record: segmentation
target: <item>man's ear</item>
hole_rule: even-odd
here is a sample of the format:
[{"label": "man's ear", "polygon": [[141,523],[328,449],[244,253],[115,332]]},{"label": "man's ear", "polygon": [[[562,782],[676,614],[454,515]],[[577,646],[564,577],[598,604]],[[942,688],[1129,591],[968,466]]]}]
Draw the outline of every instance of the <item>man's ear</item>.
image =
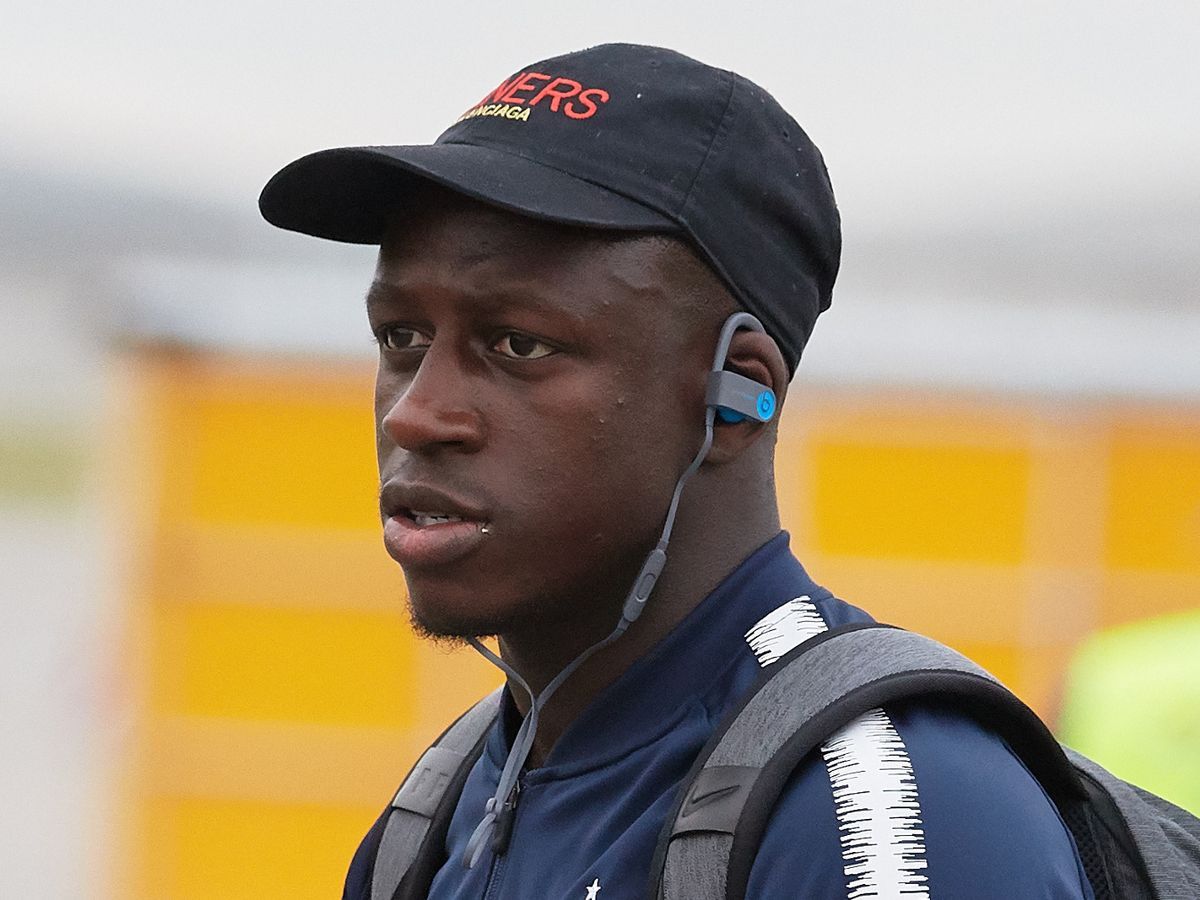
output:
[{"label": "man's ear", "polygon": [[771,421],[765,423],[749,419],[734,423],[723,422],[718,415],[715,421],[713,443],[705,462],[716,464],[723,464],[734,460],[768,431],[776,429],[789,378],[788,370],[782,354],[773,338],[761,332],[742,329],[733,334],[724,368],[765,385],[775,393],[777,401],[775,414]]}]

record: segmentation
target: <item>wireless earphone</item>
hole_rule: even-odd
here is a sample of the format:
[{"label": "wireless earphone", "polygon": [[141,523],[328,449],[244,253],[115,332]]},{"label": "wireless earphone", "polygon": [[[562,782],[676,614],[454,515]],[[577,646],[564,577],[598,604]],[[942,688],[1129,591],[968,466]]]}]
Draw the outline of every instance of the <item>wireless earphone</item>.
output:
[{"label": "wireless earphone", "polygon": [[487,802],[484,815],[468,842],[463,862],[467,868],[473,867],[489,844],[500,853],[507,839],[516,802],[515,788],[520,771],[531,751],[541,709],[561,684],[595,653],[619,638],[640,615],[667,562],[667,550],[684,485],[703,463],[712,445],[715,418],[730,424],[750,420],[764,423],[773,419],[777,404],[775,393],[767,386],[735,373],[724,370],[730,344],[736,331],[743,328],[765,333],[763,325],[751,313],[739,312],[727,317],[720,332],[705,395],[705,434],[698,452],[676,482],[659,541],[646,558],[625,600],[620,621],[608,636],[585,650],[569,664],[536,696],[518,672],[476,638],[467,639],[477,650],[501,669],[530,696],[531,707],[516,734],[493,796]]},{"label": "wireless earphone", "polygon": [[765,333],[764,327],[754,316],[746,312],[739,312],[730,316],[723,325],[718,342],[711,371],[709,375],[705,401],[707,406],[714,407],[718,418],[727,423],[736,423],[749,419],[761,422],[769,422],[774,415],[777,403],[774,392],[767,386],[738,374],[724,370],[728,349],[735,331],[745,329]]},{"label": "wireless earphone", "polygon": [[700,448],[690,464],[677,481],[659,542],[645,561],[626,600],[619,629],[623,631],[638,618],[666,563],[666,552],[683,488],[686,482],[699,468],[707,456],[712,444],[714,420],[717,416],[727,423],[736,423],[750,419],[767,423],[773,416],[777,405],[775,394],[768,386],[724,369],[733,335],[742,328],[765,333],[765,329],[756,317],[746,312],[737,312],[726,319],[719,334],[706,389],[705,435]]}]

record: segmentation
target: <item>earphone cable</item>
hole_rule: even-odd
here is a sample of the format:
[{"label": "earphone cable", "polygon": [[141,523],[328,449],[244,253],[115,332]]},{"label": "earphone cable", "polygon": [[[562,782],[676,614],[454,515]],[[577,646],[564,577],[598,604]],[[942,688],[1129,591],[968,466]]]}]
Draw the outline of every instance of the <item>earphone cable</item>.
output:
[{"label": "earphone cable", "polygon": [[[619,638],[640,615],[666,563],[666,553],[673,530],[684,486],[699,469],[711,449],[714,433],[715,409],[708,405],[705,410],[705,432],[700,448],[676,481],[659,541],[644,561],[623,606],[621,617],[613,631],[581,652],[549,682],[537,696],[516,670],[475,637],[468,642],[482,655],[499,668],[529,695],[530,707],[515,736],[494,794],[487,802],[484,815],[469,839],[463,857],[465,868],[473,868],[494,834],[501,817],[514,815],[516,786],[533,747],[541,710],[561,685],[593,655]],[[741,326],[761,331],[763,326],[752,316],[744,312],[731,315],[722,326],[711,371],[722,371],[733,333]],[[501,841],[506,840],[511,822],[500,833]],[[503,846],[493,846],[494,852],[503,852]]]}]

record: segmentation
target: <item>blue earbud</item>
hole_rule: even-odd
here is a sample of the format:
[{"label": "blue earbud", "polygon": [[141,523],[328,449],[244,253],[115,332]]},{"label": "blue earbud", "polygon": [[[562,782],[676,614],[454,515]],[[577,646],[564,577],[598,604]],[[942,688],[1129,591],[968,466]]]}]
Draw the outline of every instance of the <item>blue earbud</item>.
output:
[{"label": "blue earbud", "polygon": [[773,418],[778,404],[773,391],[765,385],[735,373],[724,370],[728,349],[734,333],[741,328],[766,333],[762,325],[751,313],[739,312],[730,316],[722,327],[706,392],[706,405],[715,408],[716,416],[723,422],[731,424],[747,420],[767,422]]}]

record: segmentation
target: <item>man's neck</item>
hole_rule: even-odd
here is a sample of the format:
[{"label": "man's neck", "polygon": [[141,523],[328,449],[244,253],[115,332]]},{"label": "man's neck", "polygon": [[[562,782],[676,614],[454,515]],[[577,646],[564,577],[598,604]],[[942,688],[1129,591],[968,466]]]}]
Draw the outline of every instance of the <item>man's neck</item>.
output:
[{"label": "man's neck", "polygon": [[[709,504],[700,490],[680,510],[680,522],[668,555],[668,563],[640,618],[615,642],[598,652],[565,681],[541,712],[537,734],[529,765],[540,765],[564,731],[600,693],[666,636],[749,555],[779,532],[780,524],[774,500],[739,511],[725,506],[721,524],[704,515],[704,526],[696,525],[698,511],[724,507]],[[594,597],[587,614],[554,627],[506,634],[501,637],[502,655],[538,693],[580,653],[609,634],[617,625],[624,594],[605,603]],[[512,691],[517,708],[524,716],[529,710],[529,698],[515,685]]]}]

